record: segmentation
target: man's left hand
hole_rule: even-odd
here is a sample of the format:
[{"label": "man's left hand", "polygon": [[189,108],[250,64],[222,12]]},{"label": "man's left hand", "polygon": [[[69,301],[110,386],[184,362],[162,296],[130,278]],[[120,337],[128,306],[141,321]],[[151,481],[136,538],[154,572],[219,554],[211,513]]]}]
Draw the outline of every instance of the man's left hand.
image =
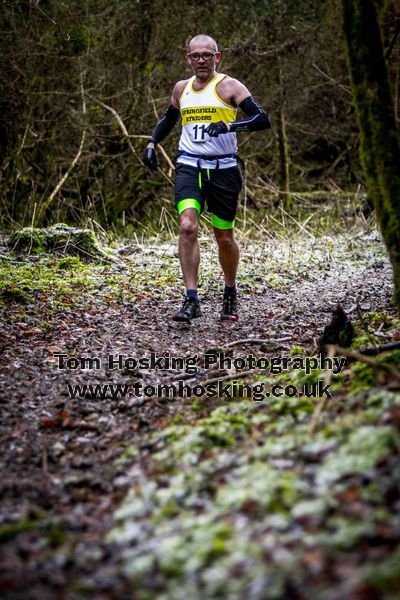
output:
[{"label": "man's left hand", "polygon": [[222,121],[218,121],[220,122],[212,123],[205,129],[205,133],[206,133],[211,137],[218,137],[218,135],[228,133],[229,130],[227,124]]}]

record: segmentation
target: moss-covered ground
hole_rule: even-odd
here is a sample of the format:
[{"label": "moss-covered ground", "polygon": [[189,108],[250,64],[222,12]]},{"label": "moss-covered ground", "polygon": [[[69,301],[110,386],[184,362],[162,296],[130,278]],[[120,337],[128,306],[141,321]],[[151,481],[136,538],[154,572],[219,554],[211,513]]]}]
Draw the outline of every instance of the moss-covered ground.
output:
[{"label": "moss-covered ground", "polygon": [[[0,566],[4,598],[129,599],[345,599],[397,599],[400,587],[399,350],[372,357],[372,363],[350,361],[334,376],[319,367],[306,374],[305,368],[275,372],[259,367],[242,379],[240,366],[229,370],[227,364],[206,368],[203,354],[213,349],[232,359],[244,358],[301,360],[316,356],[318,338],[339,300],[356,327],[353,349],[398,341],[400,322],[391,303],[390,267],[377,232],[359,232],[354,236],[241,239],[242,257],[240,277],[241,317],[238,323],[218,322],[221,284],[214,245],[206,235],[202,239],[201,293],[204,316],[190,326],[174,324],[169,317],[179,305],[182,289],[175,245],[165,241],[116,243],[113,262],[59,254],[21,254],[7,250],[0,257],[1,358],[0,375],[2,407],[1,507],[0,546],[4,558]],[[174,383],[180,378],[190,386],[221,378],[232,396],[165,399],[155,395],[131,397],[110,391],[101,398],[89,387],[72,399],[67,386]],[[197,357],[195,373],[180,368],[110,367],[108,356],[147,358],[153,351],[159,356]],[[292,386],[289,392],[259,401],[238,397],[234,381],[256,386]],[[315,393],[300,395],[299,391],[318,382],[331,385],[330,394],[316,420],[316,408],[322,402]],[[79,360],[60,368],[57,355]],[[78,361],[99,358],[99,364]]]},{"label": "moss-covered ground", "polygon": [[367,586],[371,595],[390,597],[390,591],[398,590],[399,572],[392,555],[399,542],[398,496],[400,480],[398,422],[400,398],[395,392],[380,391],[371,394],[355,407],[354,398],[347,395],[348,408],[343,401],[329,411],[322,427],[311,437],[308,430],[311,404],[290,400],[290,412],[282,411],[283,400],[260,406],[250,401],[237,402],[213,410],[209,416],[180,425],[170,425],[144,442],[145,449],[135,445],[135,463],[129,448],[125,460],[131,471],[133,463],[138,466],[131,488],[115,514],[116,526],[107,537],[123,547],[124,571],[144,598],[173,598],[198,597],[211,598],[323,598],[340,584],[349,595]]}]

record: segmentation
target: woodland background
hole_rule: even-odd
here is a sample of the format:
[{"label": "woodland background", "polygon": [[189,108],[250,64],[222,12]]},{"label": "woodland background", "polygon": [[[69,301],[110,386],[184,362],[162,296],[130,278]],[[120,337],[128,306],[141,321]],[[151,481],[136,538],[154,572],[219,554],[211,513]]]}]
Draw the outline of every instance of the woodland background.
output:
[{"label": "woodland background", "polygon": [[[170,3],[159,0],[0,0],[0,594],[6,600],[162,600],[213,599],[256,600],[394,600],[400,591],[400,371],[400,172],[399,125],[400,5],[393,0],[249,0]],[[220,70],[242,80],[272,117],[273,130],[238,137],[246,175],[236,234],[242,254],[238,276],[240,320],[220,323],[218,310],[224,283],[205,214],[200,223],[202,318],[190,325],[178,325],[168,317],[178,309],[183,291],[176,241],[178,229],[172,201],[173,166],[163,156],[159,172],[148,172],[141,160],[149,134],[168,104],[174,82],[191,74],[184,60],[187,41],[200,31],[217,38],[223,58]],[[222,380],[231,389],[236,379],[250,385],[290,385],[293,393],[259,402],[244,398],[166,398],[126,395],[132,384],[172,384],[180,378],[190,386]],[[206,352],[242,357],[313,357],[324,351],[348,358],[344,371],[293,369],[278,375],[262,370],[207,369],[203,361]],[[199,372],[192,378],[173,369],[108,369],[106,355],[141,358],[155,351],[158,356],[198,356]],[[101,369],[57,369],[56,355],[102,358]],[[332,398],[302,396],[303,385],[331,385]],[[175,157],[179,127],[163,143],[167,157]]]},{"label": "woodland background", "polygon": [[[147,137],[167,105],[174,82],[191,74],[184,60],[186,44],[192,36],[202,31],[216,38],[223,55],[219,70],[243,81],[272,117],[273,131],[266,134],[240,135],[239,149],[246,166],[248,206],[259,210],[280,191],[291,210],[294,202],[286,193],[318,191],[319,200],[341,191],[362,192],[364,178],[359,160],[359,136],[354,111],[341,24],[341,9],[339,0],[276,0],[239,0],[234,4],[212,1],[186,3],[184,7],[158,0],[77,0],[65,2],[50,0],[1,1],[0,6],[0,66],[2,74],[0,85],[0,189],[1,223],[3,227],[65,221],[75,225],[91,217],[103,226],[126,231],[158,217],[162,206],[166,207],[172,198],[171,169],[163,162],[164,175],[149,173],[140,161]],[[398,9],[394,1],[382,6],[382,29],[393,96],[398,107],[399,70]],[[163,144],[170,158],[175,157],[179,131],[178,126]],[[118,112],[130,136],[129,143],[111,109]],[[66,171],[69,175],[60,189],[55,189]]]}]

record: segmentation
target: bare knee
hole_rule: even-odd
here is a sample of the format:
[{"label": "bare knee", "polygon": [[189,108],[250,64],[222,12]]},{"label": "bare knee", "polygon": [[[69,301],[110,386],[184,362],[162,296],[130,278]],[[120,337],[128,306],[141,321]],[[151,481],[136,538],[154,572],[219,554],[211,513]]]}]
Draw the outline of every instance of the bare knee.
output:
[{"label": "bare knee", "polygon": [[197,219],[187,218],[182,218],[180,224],[180,235],[186,238],[192,238],[197,236],[198,230],[198,223]]},{"label": "bare knee", "polygon": [[236,246],[235,240],[233,236],[233,231],[229,230],[220,230],[215,232],[215,236],[220,250],[229,250]]}]

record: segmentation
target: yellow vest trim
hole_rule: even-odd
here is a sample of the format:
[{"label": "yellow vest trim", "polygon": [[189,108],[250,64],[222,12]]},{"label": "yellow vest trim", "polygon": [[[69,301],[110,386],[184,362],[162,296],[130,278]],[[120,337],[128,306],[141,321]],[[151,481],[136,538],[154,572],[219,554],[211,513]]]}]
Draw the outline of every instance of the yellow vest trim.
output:
[{"label": "yellow vest trim", "polygon": [[215,86],[213,91],[218,100],[222,103],[227,107],[233,109],[235,109],[236,108],[232,105],[224,101],[218,94],[216,88],[219,83],[227,76],[225,74],[224,77],[220,79]]},{"label": "yellow vest trim", "polygon": [[195,77],[193,77],[193,79],[191,82],[190,86],[193,93],[201,93],[205,91],[208,87],[219,75],[220,74],[216,73],[215,74],[211,80],[207,83],[205,87],[200,90],[194,90],[193,88],[193,84],[195,80]]}]

